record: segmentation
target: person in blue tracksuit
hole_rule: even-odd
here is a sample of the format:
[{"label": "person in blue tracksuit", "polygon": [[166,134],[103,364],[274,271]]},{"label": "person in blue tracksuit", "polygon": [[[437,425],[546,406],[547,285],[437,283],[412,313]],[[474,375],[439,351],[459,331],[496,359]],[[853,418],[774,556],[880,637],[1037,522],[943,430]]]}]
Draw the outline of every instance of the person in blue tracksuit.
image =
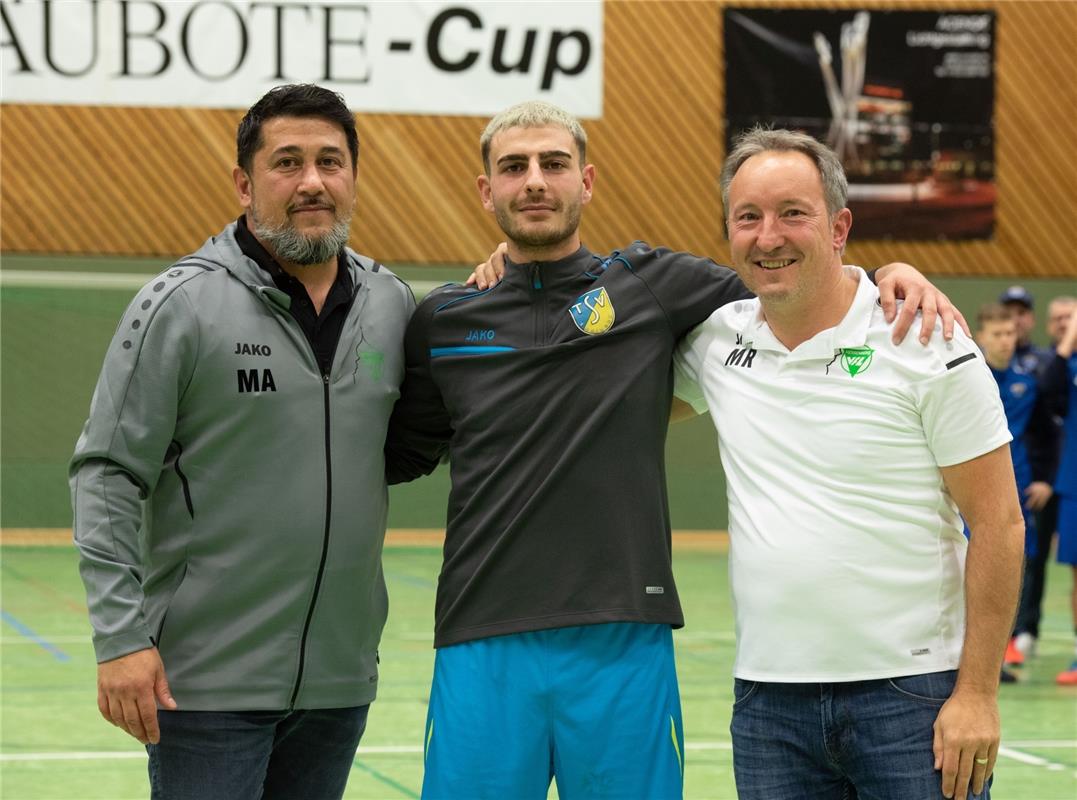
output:
[{"label": "person in blue tracksuit", "polygon": [[1050,496],[1054,476],[1041,461],[1030,458],[1030,451],[1042,451],[1051,447],[1054,432],[1046,395],[1041,389],[1041,378],[1026,360],[1016,357],[1017,326],[1010,309],[1000,304],[988,304],[978,313],[976,339],[998,385],[1010,432],[1013,437],[1010,448],[1018,492],[1026,525],[1025,555],[1030,558],[1036,554],[1037,540],[1033,510],[1027,501],[1028,497]]},{"label": "person in blue tracksuit", "polygon": [[[1065,331],[1056,349],[1056,356],[1051,366],[1052,383],[1060,389],[1060,405],[1057,410],[1064,416],[1064,438],[1062,452],[1054,488],[1059,497],[1058,536],[1058,562],[1071,566],[1073,573],[1071,600],[1075,636],[1077,636],[1077,307],[1074,307]],[[1069,667],[1057,675],[1057,682],[1062,685],[1077,686],[1077,642],[1075,642],[1074,660]]]},{"label": "person in blue tracksuit", "polygon": [[[1016,663],[1022,663],[1025,658],[1036,654],[1046,577],[1046,567],[1057,526],[1060,495],[1052,490],[1049,496],[1037,495],[1026,497],[1026,504],[1034,510],[1037,540],[1036,553],[1026,561],[1021,600],[1015,629],[1017,633],[1012,650]],[[1057,474],[1064,436],[1063,422],[1064,402],[1059,403],[1056,396],[1055,406],[1063,405],[1061,412],[1056,408],[1051,416],[1052,433],[1038,450],[1035,446],[1036,442],[1030,442],[1030,458],[1034,472],[1038,469],[1046,474]],[[1046,379],[1047,368],[1052,362],[1077,302],[1077,298],[1069,296],[1057,296],[1048,303],[1046,330],[1051,343],[1048,360],[1037,360],[1039,374]],[[1012,300],[1006,305],[1012,309],[1016,302]],[[1056,393],[1065,393],[1063,385]],[[1017,352],[1021,352],[1020,336]]]}]

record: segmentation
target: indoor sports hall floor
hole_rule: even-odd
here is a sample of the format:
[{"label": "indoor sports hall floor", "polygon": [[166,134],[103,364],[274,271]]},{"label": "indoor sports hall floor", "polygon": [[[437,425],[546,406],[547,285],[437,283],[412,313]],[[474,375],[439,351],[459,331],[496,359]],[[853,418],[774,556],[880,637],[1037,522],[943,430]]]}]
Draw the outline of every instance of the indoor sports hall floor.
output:
[{"label": "indoor sports hall floor", "polygon": [[[131,800],[148,797],[144,750],[132,739],[103,721],[97,714],[94,661],[74,554],[62,533],[57,544],[29,546],[6,544],[0,553],[2,588],[2,699],[0,703],[0,796],[8,800]],[[434,588],[441,557],[434,533],[391,536],[385,554],[385,569],[391,600],[390,616],[381,647],[381,684],[345,797],[384,800],[418,797],[422,771],[422,733],[433,658],[431,639]],[[734,800],[728,725],[731,701],[733,638],[727,589],[724,539],[712,534],[689,534],[675,546],[675,565],[688,625],[675,634],[686,736],[686,799],[691,800]],[[1013,800],[1072,800],[1077,794],[1077,689],[1057,687],[1053,678],[1073,656],[1067,609],[1068,574],[1052,565],[1040,654],[1023,668],[1022,682],[1002,687],[1003,747],[997,764],[996,796]],[[837,640],[819,646],[842,646]]]},{"label": "indoor sports hall floor", "polygon": [[[140,284],[162,268],[164,259],[61,258],[4,255],[0,277],[0,336],[3,378],[0,388],[0,527],[4,528],[0,556],[0,798],[7,800],[132,800],[149,796],[144,753],[138,743],[100,719],[96,706],[95,670],[83,595],[71,542],[66,464],[85,416],[103,353],[123,309]],[[381,684],[345,797],[375,800],[418,797],[422,771],[422,733],[433,658],[431,646],[434,590],[441,557],[436,533],[392,534],[384,555],[391,611],[381,650]],[[675,569],[688,625],[675,635],[686,733],[686,799],[734,800],[728,727],[731,702],[733,638],[723,539],[715,534],[686,533],[675,541]],[[1003,747],[997,769],[996,796],[1008,800],[1073,800],[1077,795],[1077,689],[1056,687],[1053,676],[1072,659],[1073,639],[1068,610],[1069,573],[1052,564],[1040,656],[1024,667],[1021,683],[1002,687]],[[666,466],[674,528],[718,531],[726,526],[723,483],[710,420],[697,419],[670,428]],[[435,529],[443,524],[448,481],[444,468],[431,477],[391,492],[390,527],[397,529]],[[968,315],[1008,284],[998,280],[938,280]],[[416,289],[462,278],[467,271],[426,268],[400,269]],[[1073,289],[1063,281],[1025,282],[1041,301]],[[842,647],[840,639],[819,646]]]}]

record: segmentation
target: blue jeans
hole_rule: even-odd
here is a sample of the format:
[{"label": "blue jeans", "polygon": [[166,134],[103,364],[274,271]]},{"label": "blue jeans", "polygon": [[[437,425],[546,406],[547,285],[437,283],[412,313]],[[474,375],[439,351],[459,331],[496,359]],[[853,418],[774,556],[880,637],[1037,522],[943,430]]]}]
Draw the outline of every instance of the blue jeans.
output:
[{"label": "blue jeans", "polygon": [[159,711],[160,744],[147,746],[152,800],[332,800],[342,797],[358,744],[365,727],[369,705],[359,707],[318,710],[233,712]]},{"label": "blue jeans", "polygon": [[[941,772],[934,769],[933,725],[939,711],[954,689],[956,670],[889,679],[836,683],[771,683],[735,680],[735,699],[731,726],[735,777],[739,800],[935,800],[941,798]],[[987,785],[981,795],[968,795],[975,800],[990,800]]]}]

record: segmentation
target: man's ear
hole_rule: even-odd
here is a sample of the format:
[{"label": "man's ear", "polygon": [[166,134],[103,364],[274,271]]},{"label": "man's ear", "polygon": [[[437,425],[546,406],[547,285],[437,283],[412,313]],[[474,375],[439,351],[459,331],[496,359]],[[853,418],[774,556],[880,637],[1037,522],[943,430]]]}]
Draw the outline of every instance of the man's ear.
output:
[{"label": "man's ear", "polygon": [[852,216],[851,211],[847,208],[843,208],[835,216],[832,228],[833,245],[836,253],[843,253],[852,227]]},{"label": "man's ear", "polygon": [[487,175],[484,173],[478,176],[476,180],[476,184],[483,207],[489,212],[493,212],[494,208],[492,198],[492,190],[491,183]]},{"label": "man's ear", "polygon": [[237,165],[233,169],[232,175],[237,196],[242,207],[245,209],[249,208],[253,202],[251,181],[249,176],[243,168]]},{"label": "man's ear", "polygon": [[594,183],[596,176],[596,167],[592,164],[586,164],[582,170],[583,189],[581,201],[584,204],[590,203],[592,196]]}]

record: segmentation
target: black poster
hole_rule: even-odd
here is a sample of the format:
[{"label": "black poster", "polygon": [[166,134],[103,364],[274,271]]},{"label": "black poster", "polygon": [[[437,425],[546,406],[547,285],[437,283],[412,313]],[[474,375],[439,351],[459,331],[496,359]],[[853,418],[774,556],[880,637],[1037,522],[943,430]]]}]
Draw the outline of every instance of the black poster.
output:
[{"label": "black poster", "polygon": [[996,189],[994,177],[994,81],[995,13],[987,11],[881,11],[737,8],[724,10],[724,25],[727,150],[737,133],[758,124],[803,131],[830,145],[841,156],[850,183],[849,206],[853,214],[852,238],[945,239],[990,238],[993,232]]}]

